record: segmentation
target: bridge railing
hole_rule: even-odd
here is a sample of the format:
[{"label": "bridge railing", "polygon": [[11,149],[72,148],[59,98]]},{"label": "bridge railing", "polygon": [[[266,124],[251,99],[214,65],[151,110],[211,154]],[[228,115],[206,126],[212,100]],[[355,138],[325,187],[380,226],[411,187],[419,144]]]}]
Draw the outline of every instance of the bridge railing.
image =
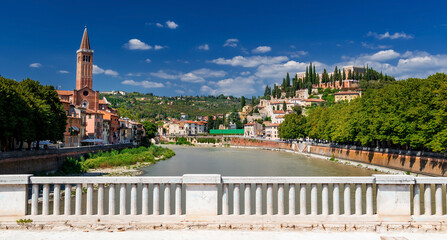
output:
[{"label": "bridge railing", "polygon": [[[375,181],[375,177],[222,177],[223,188],[222,201],[222,214],[245,215],[307,215],[321,215],[325,216],[332,215],[374,215],[376,207],[374,201],[375,195],[373,190]],[[233,199],[233,203],[228,202],[230,197]]]},{"label": "bridge railing", "polygon": [[167,216],[187,217],[192,216],[196,219],[203,217],[215,217],[220,218],[245,217],[256,218],[284,216],[294,221],[314,219],[329,221],[354,221],[358,220],[371,221],[432,221],[447,220],[446,191],[447,177],[416,177],[404,175],[374,175],[370,177],[230,177],[213,174],[187,174],[182,176],[168,177],[37,177],[30,175],[0,175],[0,218],[5,216],[50,217],[61,215],[68,216],[100,216],[104,218],[115,216],[141,216],[156,217],[160,215]]}]

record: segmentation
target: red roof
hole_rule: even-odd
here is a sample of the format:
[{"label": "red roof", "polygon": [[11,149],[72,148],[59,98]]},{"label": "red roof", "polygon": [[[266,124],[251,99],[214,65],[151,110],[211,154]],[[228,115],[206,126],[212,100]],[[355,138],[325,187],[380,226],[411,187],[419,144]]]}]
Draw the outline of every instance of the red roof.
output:
[{"label": "red roof", "polygon": [[256,124],[254,123],[248,123],[243,126],[254,126]]},{"label": "red roof", "polygon": [[335,95],[359,95],[359,93],[357,92],[339,92],[337,93],[333,94]]},{"label": "red roof", "polygon": [[275,114],[285,114],[285,111],[281,110],[276,110],[272,112]]},{"label": "red roof", "polygon": [[58,94],[58,95],[62,95],[66,96],[69,95],[73,95],[73,91],[60,90],[56,90]]},{"label": "red roof", "polygon": [[265,124],[266,127],[277,127],[281,124],[273,123],[269,123],[271,124]]},{"label": "red roof", "polygon": [[325,100],[321,99],[304,99],[301,101],[308,102],[319,102],[317,103],[323,102],[327,102]]}]

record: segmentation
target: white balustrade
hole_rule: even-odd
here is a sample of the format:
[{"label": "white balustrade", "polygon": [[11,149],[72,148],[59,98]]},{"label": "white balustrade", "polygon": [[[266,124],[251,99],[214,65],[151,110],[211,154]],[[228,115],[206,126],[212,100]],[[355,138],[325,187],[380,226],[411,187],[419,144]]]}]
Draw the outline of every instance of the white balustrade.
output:
[{"label": "white balustrade", "polygon": [[[340,215],[344,218],[354,215],[365,218],[387,221],[404,216],[406,220],[428,220],[432,217],[444,216],[445,197],[443,192],[447,183],[447,178],[402,176],[390,175],[377,175],[370,177],[222,177],[218,175],[205,175],[206,182],[202,183],[201,175],[189,175],[186,183],[183,177],[28,177],[31,185],[30,215],[41,215],[49,217],[51,201],[53,201],[52,215],[97,215],[101,216],[116,215],[116,210],[122,216],[149,215],[151,208],[153,217],[162,214],[173,217],[192,214],[217,215],[217,206],[222,205],[222,215],[232,216],[247,215],[286,215],[300,217],[306,216],[319,217],[335,217]],[[188,211],[188,206],[194,208],[195,202],[187,202],[194,197],[203,204],[192,211]],[[222,185],[222,193],[219,198],[217,194],[218,184]],[[421,210],[421,186],[423,186],[423,199],[424,205]],[[64,199],[63,214],[60,210],[62,194]],[[186,198],[182,197],[183,184],[185,186]],[[186,203],[186,209],[182,210],[182,201]],[[76,188],[72,196],[72,185]],[[414,188],[410,197],[410,186]],[[108,197],[106,201],[105,195],[108,188]],[[72,213],[72,201],[75,209]],[[412,197],[413,203],[409,205]],[[108,205],[108,211],[104,207]],[[128,198],[130,203],[126,204]]]}]

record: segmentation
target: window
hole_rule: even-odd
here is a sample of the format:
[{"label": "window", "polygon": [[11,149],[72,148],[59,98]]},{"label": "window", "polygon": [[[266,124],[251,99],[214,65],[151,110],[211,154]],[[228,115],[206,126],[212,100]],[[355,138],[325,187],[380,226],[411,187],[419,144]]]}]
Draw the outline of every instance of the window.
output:
[{"label": "window", "polygon": [[87,115],[89,116],[89,119],[91,119],[91,114]]}]

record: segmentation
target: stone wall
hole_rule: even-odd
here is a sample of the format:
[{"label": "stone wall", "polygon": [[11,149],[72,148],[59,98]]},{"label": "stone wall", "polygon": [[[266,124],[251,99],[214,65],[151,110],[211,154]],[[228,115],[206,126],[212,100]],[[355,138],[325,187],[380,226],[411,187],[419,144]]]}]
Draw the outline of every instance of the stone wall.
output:
[{"label": "stone wall", "polygon": [[67,157],[77,158],[88,153],[95,153],[101,150],[106,151],[113,149],[122,149],[132,147],[132,144],[121,144],[117,145],[96,146],[86,147],[42,150],[32,151],[8,152],[0,153],[0,174],[22,174],[33,173],[57,170],[63,164]]},{"label": "stone wall", "polygon": [[288,143],[273,141],[263,140],[244,138],[233,138],[235,137],[231,138],[231,145],[236,146],[258,147],[267,148],[272,148],[281,149],[292,150],[292,144]]},{"label": "stone wall", "polygon": [[447,176],[447,160],[440,158],[414,156],[398,154],[359,150],[353,150],[342,148],[336,148],[321,146],[313,146],[309,145],[303,149],[299,147],[298,148],[289,143],[271,141],[254,139],[240,138],[231,138],[231,145],[236,146],[258,147],[263,148],[281,149],[298,151],[303,152],[327,156],[329,159],[332,155],[336,158],[360,162],[396,169],[429,175],[438,176]]},{"label": "stone wall", "polygon": [[405,171],[410,171],[416,173],[438,176],[446,176],[447,164],[447,160],[437,158],[403,155],[370,151],[345,149],[341,148],[335,148],[320,146],[308,146],[308,152],[331,157],[333,154],[335,158],[337,158],[361,162],[379,166],[382,166]]}]

